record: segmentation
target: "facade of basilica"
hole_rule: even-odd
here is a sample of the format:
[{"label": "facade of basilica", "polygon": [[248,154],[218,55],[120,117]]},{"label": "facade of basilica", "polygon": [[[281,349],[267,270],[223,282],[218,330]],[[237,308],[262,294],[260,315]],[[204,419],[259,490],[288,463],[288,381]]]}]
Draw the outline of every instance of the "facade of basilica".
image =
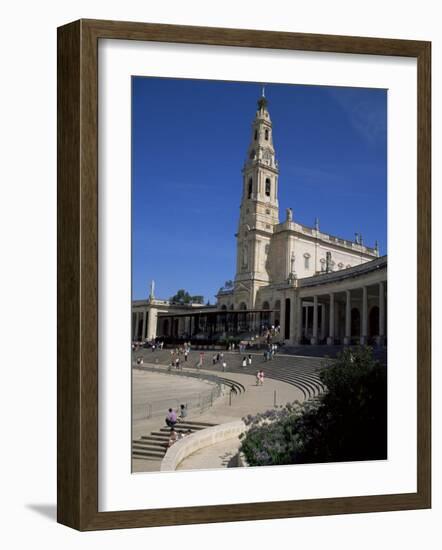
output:
[{"label": "facade of basilica", "polygon": [[371,248],[364,245],[359,235],[352,241],[321,232],[318,219],[312,228],[297,222],[291,208],[286,208],[284,221],[280,221],[278,196],[279,170],[273,139],[273,129],[266,98],[262,93],[252,126],[250,143],[242,173],[242,194],[237,234],[236,276],[217,292],[217,306],[182,305],[156,299],[152,291],[148,300],[133,301],[132,310],[132,336],[134,340],[158,338],[216,340],[236,336],[245,336],[259,332],[262,326],[278,326],[281,340],[289,344],[329,344],[372,343],[383,346],[386,342],[386,329],[387,257],[380,257],[377,244]]},{"label": "facade of basilica", "polygon": [[237,263],[234,283],[221,290],[217,296],[219,307],[230,309],[249,309],[260,308],[263,303],[276,301],[279,287],[296,279],[350,268],[377,258],[379,254],[377,247],[370,248],[357,241],[350,241],[321,232],[318,221],[313,228],[296,222],[291,209],[287,208],[284,222],[280,223],[278,198],[279,170],[273,143],[273,130],[266,99],[263,95],[258,102],[258,109],[252,125],[252,133],[246,161],[243,168],[243,189],[237,235]]}]

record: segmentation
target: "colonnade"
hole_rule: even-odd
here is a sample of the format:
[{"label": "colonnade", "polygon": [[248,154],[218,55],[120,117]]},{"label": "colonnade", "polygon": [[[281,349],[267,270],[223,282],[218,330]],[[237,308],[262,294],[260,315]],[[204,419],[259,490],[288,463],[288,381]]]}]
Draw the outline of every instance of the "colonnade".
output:
[{"label": "colonnade", "polygon": [[[147,332],[148,324],[148,310],[140,310],[132,313],[132,341],[141,341],[145,340],[148,336]],[[139,329],[141,324],[141,330]]]},{"label": "colonnade", "polygon": [[[306,293],[302,293],[294,298],[297,310],[291,339],[297,343],[307,343],[306,339],[313,345],[324,343],[331,345],[338,342],[348,345],[358,340],[361,345],[367,344],[370,337],[375,340],[378,345],[384,345],[386,337],[385,281],[381,282],[351,289],[339,290],[324,294],[316,293],[310,296]],[[369,291],[375,295],[369,296]],[[369,311],[371,315],[369,320]]]}]

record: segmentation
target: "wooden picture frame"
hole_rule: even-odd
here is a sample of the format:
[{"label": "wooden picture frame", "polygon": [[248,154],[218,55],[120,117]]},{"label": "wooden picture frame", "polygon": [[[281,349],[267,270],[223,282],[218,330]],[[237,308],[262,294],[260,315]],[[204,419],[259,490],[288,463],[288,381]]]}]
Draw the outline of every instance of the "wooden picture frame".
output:
[{"label": "wooden picture frame", "polygon": [[[431,332],[430,198],[431,84],[430,80],[431,46],[429,42],[386,39],[197,27],[95,20],[80,20],[58,28],[58,373],[58,507],[58,522],[79,530],[91,530],[279,518],[429,508],[431,504],[431,381],[430,366]],[[363,496],[177,508],[106,512],[98,512],[98,318],[98,44],[100,39],[131,40],[341,53],[412,57],[417,59],[418,75],[418,173],[418,233],[417,376],[417,493]]]}]

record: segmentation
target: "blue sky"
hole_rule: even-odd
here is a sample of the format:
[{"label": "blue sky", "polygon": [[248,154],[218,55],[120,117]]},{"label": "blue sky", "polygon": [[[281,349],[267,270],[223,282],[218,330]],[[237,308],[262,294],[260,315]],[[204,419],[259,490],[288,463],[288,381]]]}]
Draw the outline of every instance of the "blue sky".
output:
[{"label": "blue sky", "polygon": [[[181,287],[214,303],[214,295],[226,280],[235,278],[236,234],[242,188],[241,171],[251,136],[251,127],[261,89],[259,83],[249,83],[132,77],[132,269],[133,299],[147,298],[151,278],[156,282],[156,297],[168,299]],[[292,207],[295,221],[312,226],[316,216],[320,219],[320,230],[352,240],[356,231],[362,233],[365,245],[372,246],[378,239],[381,255],[387,252],[387,90],[275,84],[266,85],[266,95],[273,124],[273,138],[280,170],[279,185],[280,218],[284,219],[286,207]]]}]

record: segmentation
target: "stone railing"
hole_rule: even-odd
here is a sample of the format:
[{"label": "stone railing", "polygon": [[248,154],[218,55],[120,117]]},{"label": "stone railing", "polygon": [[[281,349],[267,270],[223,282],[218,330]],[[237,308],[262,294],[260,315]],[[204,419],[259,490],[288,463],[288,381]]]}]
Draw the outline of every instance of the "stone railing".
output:
[{"label": "stone railing", "polygon": [[314,286],[321,284],[338,281],[348,278],[354,277],[357,275],[361,275],[381,269],[385,269],[387,266],[387,256],[383,256],[381,257],[359,265],[344,269],[328,273],[326,273],[304,278],[299,280],[299,287],[303,288],[304,287]]},{"label": "stone railing", "polygon": [[287,220],[277,225],[278,230],[291,230],[317,239],[326,243],[332,243],[359,253],[369,255],[375,257],[380,255],[376,248],[367,246],[351,240],[341,238],[322,232],[316,228],[307,226],[298,222],[290,221]]},{"label": "stone railing", "polygon": [[222,424],[201,430],[191,435],[187,436],[173,444],[168,450],[162,461],[160,471],[174,471],[181,462],[187,457],[201,449],[238,436],[245,431],[246,427],[242,419],[228,423]]}]

